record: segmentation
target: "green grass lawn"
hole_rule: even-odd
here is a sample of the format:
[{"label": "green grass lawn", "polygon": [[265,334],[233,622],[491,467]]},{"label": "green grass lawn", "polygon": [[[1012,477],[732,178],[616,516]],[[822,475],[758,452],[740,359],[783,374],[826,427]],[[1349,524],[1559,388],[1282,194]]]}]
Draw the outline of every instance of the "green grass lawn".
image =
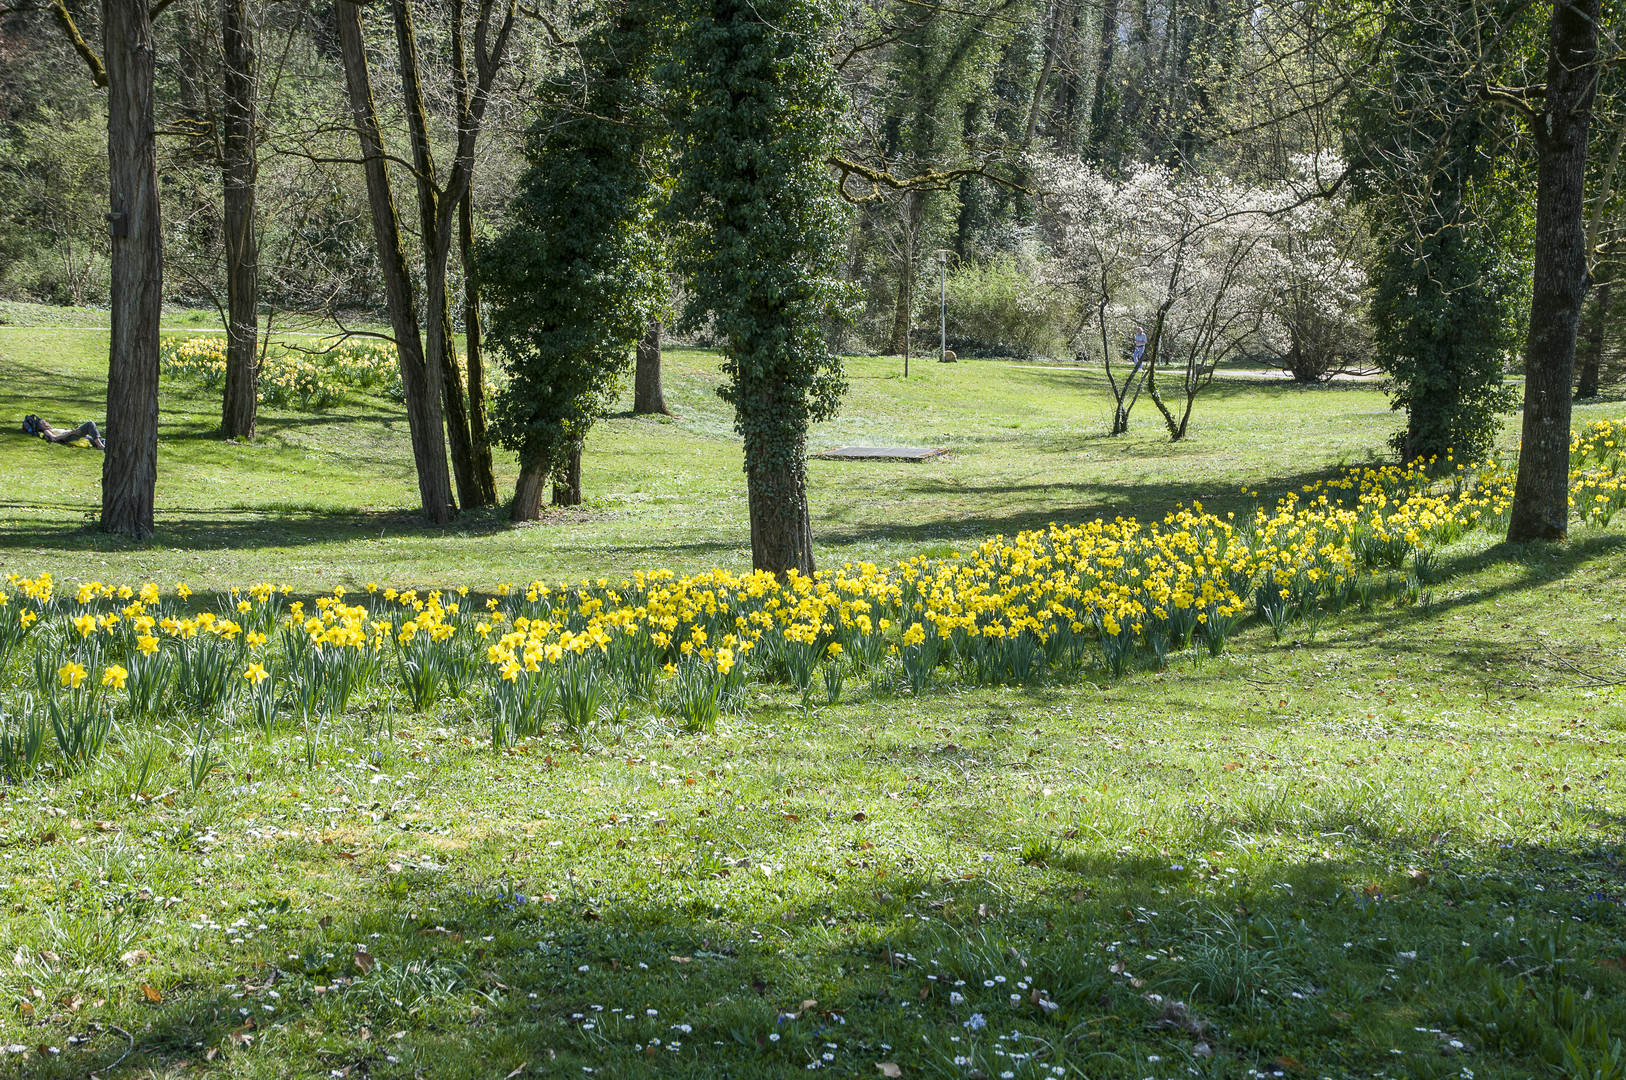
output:
[{"label": "green grass lawn", "polygon": [[[946,675],[918,699],[887,677],[849,684],[843,704],[810,709],[785,687],[752,685],[749,707],[700,736],[639,708],[581,734],[556,731],[495,755],[472,700],[415,715],[384,694],[365,698],[329,728],[314,767],[294,735],[223,734],[216,769],[192,788],[189,719],[122,731],[91,769],[0,789],[0,1074],[35,1077],[643,1077],[1127,1077],[1619,1078],[1626,1067],[1626,825],[1623,601],[1626,532],[1583,528],[1565,547],[1512,550],[1477,532],[1445,551],[1430,603],[1350,612],[1282,636],[1251,622],[1220,658],[1173,657],[1166,671],[975,688]],[[367,582],[453,586],[748,564],[743,479],[713,353],[669,353],[670,423],[622,415],[594,429],[584,469],[591,505],[520,530],[484,513],[443,531],[416,525],[404,418],[386,401],[359,399],[316,417],[271,413],[252,447],[215,440],[210,397],[165,386],[157,540],[131,547],[92,532],[100,457],[12,434],[25,411],[63,423],[101,414],[104,333],[0,328],[0,573],[51,571],[64,581],[186,581],[201,591],[271,579],[308,591]],[[1170,448],[1147,409],[1129,438],[1106,439],[1107,397],[1093,372],[983,361],[917,366],[906,383],[893,359],[854,359],[844,415],[814,432],[811,447],[904,442],[948,446],[949,457],[919,464],[813,462],[813,523],[823,562],[948,554],[975,537],[1102,515],[1158,516],[1184,499],[1236,510],[1373,453],[1397,424],[1378,390],[1224,382],[1198,404],[1191,441]],[[21,657],[0,674],[0,705],[32,679]]]}]

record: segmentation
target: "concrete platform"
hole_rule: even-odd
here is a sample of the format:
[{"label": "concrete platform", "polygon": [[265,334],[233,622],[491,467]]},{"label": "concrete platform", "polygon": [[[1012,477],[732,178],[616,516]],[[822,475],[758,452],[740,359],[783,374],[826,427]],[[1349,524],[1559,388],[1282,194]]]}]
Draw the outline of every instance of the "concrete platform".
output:
[{"label": "concrete platform", "polygon": [[896,460],[919,461],[947,454],[947,450],[943,448],[915,447],[873,447],[853,446],[836,448],[810,455],[814,458],[829,460]]}]

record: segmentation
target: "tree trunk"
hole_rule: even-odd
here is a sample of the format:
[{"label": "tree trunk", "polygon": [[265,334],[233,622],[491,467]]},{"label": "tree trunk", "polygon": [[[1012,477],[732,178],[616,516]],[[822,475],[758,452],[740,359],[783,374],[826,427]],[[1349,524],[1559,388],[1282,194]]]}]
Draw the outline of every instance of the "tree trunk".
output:
[{"label": "tree trunk", "polygon": [[923,213],[923,197],[917,192],[909,192],[904,195],[906,203],[904,210],[905,233],[903,258],[899,273],[899,279],[893,326],[888,352],[894,355],[902,355],[908,350],[912,320],[915,244]]},{"label": "tree trunk", "polygon": [[1605,282],[1598,287],[1596,305],[1587,337],[1586,349],[1581,358],[1580,372],[1575,397],[1579,400],[1595,398],[1599,392],[1600,371],[1613,283]]},{"label": "tree trunk", "polygon": [[662,380],[662,354],[661,337],[662,327],[659,319],[651,319],[647,335],[636,346],[634,390],[634,413],[639,414],[655,414],[672,415],[664,399]]},{"label": "tree trunk", "polygon": [[795,438],[787,431],[780,431],[778,439],[767,433],[748,434],[745,440],[745,471],[747,476],[753,569],[768,571],[782,577],[791,570],[810,576],[815,569],[806,488],[805,437]]},{"label": "tree trunk", "polygon": [[456,482],[459,501],[466,508],[486,505],[477,474],[462,371],[458,365],[450,318],[450,300],[445,277],[446,253],[439,255],[441,272],[436,275],[426,274],[426,285],[431,299],[438,294],[441,302],[438,307],[430,304],[426,340],[427,363],[440,369],[446,427],[450,446],[452,469]]},{"label": "tree trunk", "polygon": [[570,444],[562,470],[554,479],[552,494],[552,505],[564,507],[581,505],[583,499],[581,469],[583,443],[578,440]]},{"label": "tree trunk", "polygon": [[255,437],[257,416],[257,339],[258,245],[254,218],[257,176],[256,115],[253,47],[245,0],[223,0],[221,7],[225,89],[223,158],[225,251],[228,300],[227,361],[222,411],[222,436],[246,441]]},{"label": "tree trunk", "polygon": [[486,421],[482,344],[481,301],[473,236],[472,189],[465,191],[459,205],[459,240],[464,279],[464,319],[466,343],[469,414],[469,424],[476,480],[480,488],[481,505],[492,506],[496,505],[496,492],[491,445]]},{"label": "tree trunk", "polygon": [[515,494],[510,510],[510,521],[517,522],[537,520],[540,516],[543,490],[550,479],[550,471],[544,462],[524,461],[522,456],[522,468],[516,484]]},{"label": "tree trunk", "polygon": [[146,0],[106,0],[103,11],[104,54],[108,81],[108,149],[110,172],[111,287],[110,292],[111,327],[107,397],[106,451],[103,464],[101,528],[107,532],[145,539],[153,534],[157,458],[159,337],[162,291],[162,244],[156,156],[154,97],[154,45]]},{"label": "tree trunk", "polygon": [[1030,145],[1034,136],[1045,93],[1053,70],[1060,41],[1063,23],[1062,5],[1053,2],[1048,13],[1047,23],[1049,28],[1046,37],[1043,63],[1036,83],[1024,127],[1024,135],[1022,146],[1024,150]]},{"label": "tree trunk", "polygon": [[1538,163],[1533,289],[1525,363],[1526,378],[1520,462],[1510,514],[1508,541],[1561,540],[1567,536],[1569,501],[1568,487],[1571,404],[1578,320],[1588,280],[1584,199],[1587,146],[1596,82],[1599,0],[1555,0],[1549,34],[1549,56],[1545,97],[1533,127]]},{"label": "tree trunk", "polygon": [[458,496],[464,508],[481,504],[480,486],[476,478],[466,403],[451,333],[447,273],[450,251],[449,219],[443,223],[434,161],[429,140],[427,113],[418,66],[418,53],[410,0],[392,0],[392,9],[408,128],[412,144],[423,257],[425,332],[424,346],[427,368],[437,373]]},{"label": "tree trunk", "polygon": [[367,65],[357,3],[341,0],[335,8],[350,103],[361,146],[376,241],[397,348],[423,510],[427,521],[438,524],[449,523],[455,512],[447,463],[442,409],[441,368],[426,363],[418,324],[411,276],[408,272]]}]

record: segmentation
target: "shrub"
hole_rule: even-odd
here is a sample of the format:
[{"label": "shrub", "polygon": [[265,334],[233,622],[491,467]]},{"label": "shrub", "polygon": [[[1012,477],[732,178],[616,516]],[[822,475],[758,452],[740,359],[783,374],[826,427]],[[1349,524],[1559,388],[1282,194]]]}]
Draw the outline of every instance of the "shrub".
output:
[{"label": "shrub", "polygon": [[1061,300],[1039,280],[1034,260],[1006,253],[981,262],[965,262],[956,267],[948,276],[948,313],[950,334],[969,353],[1024,356],[1061,354],[1066,347],[1065,314]]}]

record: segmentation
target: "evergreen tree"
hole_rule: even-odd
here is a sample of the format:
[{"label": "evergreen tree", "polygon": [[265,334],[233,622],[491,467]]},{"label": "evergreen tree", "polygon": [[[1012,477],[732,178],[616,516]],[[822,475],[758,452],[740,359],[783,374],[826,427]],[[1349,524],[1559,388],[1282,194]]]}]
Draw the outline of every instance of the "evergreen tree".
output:
[{"label": "evergreen tree", "polygon": [[[1377,243],[1371,269],[1374,360],[1393,378],[1392,407],[1407,414],[1407,425],[1392,441],[1407,461],[1429,458],[1471,460],[1486,452],[1516,395],[1503,383],[1506,360],[1519,341],[1520,266],[1514,256],[1525,202],[1516,182],[1517,161],[1509,150],[1495,110],[1486,102],[1462,63],[1478,24],[1468,16],[1469,0],[1452,0],[1444,13],[1430,0],[1397,0],[1386,27],[1387,40],[1365,86],[1351,97],[1346,149],[1356,172],[1356,194],[1367,209]],[[1492,68],[1505,59],[1485,56]]]},{"label": "evergreen tree", "polygon": [[528,138],[528,161],[504,232],[482,247],[478,264],[491,311],[487,337],[502,359],[509,381],[493,402],[493,429],[501,444],[519,453],[521,473],[511,511],[513,520],[535,519],[547,480],[557,479],[555,502],[580,502],[580,455],[587,432],[602,410],[659,305],[662,289],[652,228],[659,178],[651,163],[653,89],[647,64],[659,32],[646,6],[637,3],[613,23],[587,32],[580,44],[583,66],[574,79],[554,84],[560,105],[555,117],[534,127]]},{"label": "evergreen tree", "polygon": [[834,415],[845,387],[840,360],[828,347],[823,326],[842,291],[834,273],[842,254],[844,217],[826,160],[834,148],[840,104],[824,37],[832,16],[820,0],[697,0],[678,36],[670,71],[685,104],[676,125],[683,144],[671,209],[686,224],[680,258],[692,292],[682,323],[692,328],[709,318],[723,344],[729,381],[721,393],[735,408],[736,428],[743,438],[754,567],[778,573],[814,570],[806,487],[806,436],[808,423]]}]

